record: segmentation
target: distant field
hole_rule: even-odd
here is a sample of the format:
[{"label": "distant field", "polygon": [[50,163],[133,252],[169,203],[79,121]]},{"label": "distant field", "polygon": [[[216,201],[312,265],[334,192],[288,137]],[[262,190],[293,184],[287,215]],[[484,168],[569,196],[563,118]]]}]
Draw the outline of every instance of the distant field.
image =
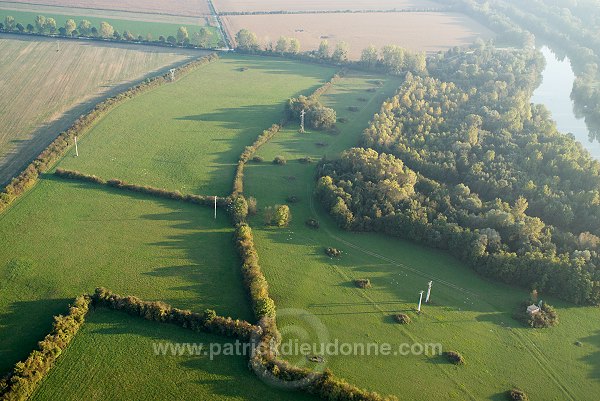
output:
[{"label": "distant field", "polygon": [[[347,122],[338,124],[339,135],[316,132],[301,134],[291,125],[258,152],[266,162],[247,164],[245,186],[246,196],[255,196],[261,207],[285,202],[287,197],[295,194],[301,201],[290,205],[293,219],[288,229],[266,228],[259,214],[252,222],[261,263],[279,311],[294,307],[308,311],[325,325],[331,341],[354,344],[387,343],[396,351],[401,344],[441,344],[444,350],[457,350],[466,357],[466,366],[458,367],[450,364],[443,358],[423,355],[357,356],[327,356],[325,365],[341,376],[362,387],[412,400],[503,400],[505,391],[513,386],[522,387],[533,400],[593,400],[600,391],[600,333],[597,326],[600,310],[593,307],[577,307],[552,299],[544,299],[558,307],[561,322],[558,327],[545,330],[526,329],[511,318],[513,310],[527,295],[527,291],[484,280],[446,253],[381,235],[340,231],[313,197],[315,166],[298,163],[298,158],[308,155],[317,160],[324,156],[335,157],[338,152],[357,143],[371,113],[376,111],[382,97],[391,94],[398,83],[390,82],[376,91],[377,97],[371,100],[375,77],[352,75],[344,79],[322,98],[323,102],[337,111]],[[288,328],[302,324],[295,317],[278,318],[278,324],[284,335],[284,341],[298,339],[311,343],[319,339],[314,330],[305,337]],[[428,280],[433,280],[432,304],[424,306],[421,317],[415,313],[420,290],[426,290]],[[394,322],[392,315],[400,312],[409,314],[414,321],[405,327]],[[324,252],[324,247],[334,247],[344,252],[339,259],[328,258]],[[369,278],[373,288],[363,290],[356,287],[354,279]],[[307,228],[305,221],[310,217],[317,218],[321,226],[318,230]],[[288,160],[286,166],[276,166],[270,162],[278,154]],[[350,106],[360,107],[358,112],[347,111]]]},{"label": "distant field", "polygon": [[104,11],[100,12],[77,8],[71,9],[54,7],[36,6],[17,4],[8,5],[0,1],[0,17],[2,21],[9,15],[14,17],[17,23],[34,25],[36,15],[42,15],[48,18],[51,17],[55,19],[58,27],[62,27],[68,19],[73,19],[78,23],[84,19],[90,21],[92,25],[98,28],[101,22],[105,21],[112,25],[115,30],[122,34],[126,29],[136,37],[140,35],[145,39],[149,33],[155,41],[161,36],[167,37],[171,35],[175,36],[179,26],[185,26],[188,30],[190,36],[204,26],[213,31],[213,39],[215,44],[221,39],[219,31],[216,27],[207,26],[207,22],[205,18],[178,17],[149,14],[139,14]]},{"label": "distant field", "polygon": [[262,15],[224,16],[223,22],[231,37],[244,28],[256,33],[263,44],[269,41],[275,41],[282,35],[299,39],[302,50],[316,50],[323,39],[327,39],[331,46],[341,41],[347,42],[350,46],[350,58],[355,59],[360,58],[361,51],[371,44],[380,47],[390,44],[398,45],[414,51],[434,52],[472,43],[477,38],[490,38],[494,35],[485,27],[464,15],[455,13],[429,12],[425,13],[415,12],[406,13],[378,13],[283,15]]},{"label": "distant field", "polygon": [[92,107],[100,99],[121,91],[134,81],[183,62],[192,57],[198,57],[199,53],[185,50],[76,41],[61,41],[58,53],[56,40],[24,37],[15,35],[2,35],[0,39],[0,84],[2,91],[0,98],[0,183],[5,182],[17,173],[51,141],[80,115]]},{"label": "distant field", "polygon": [[244,12],[267,11],[319,11],[342,10],[375,10],[408,9],[439,8],[441,4],[430,1],[404,0],[306,0],[302,1],[290,0],[212,0],[217,12]]},{"label": "distant field", "polygon": [[161,0],[96,0],[92,1],[84,0],[10,0],[14,3],[57,6],[68,8],[86,8],[100,10],[107,10],[135,12],[189,16],[203,16],[211,14],[207,0],[171,0],[167,1]]},{"label": "distant field", "polygon": [[187,75],[175,83],[158,88],[123,104],[103,118],[79,143],[80,158],[65,158],[63,167],[109,178],[116,177],[127,181],[191,193],[226,195],[230,193],[237,160],[246,145],[250,145],[262,131],[281,120],[285,103],[289,97],[304,93],[309,93],[333,75],[333,68],[273,58],[226,56]]},{"label": "distant field", "polygon": [[207,348],[209,343],[223,344],[229,340],[217,336],[194,332],[174,326],[147,321],[118,312],[102,309],[90,313],[82,329],[31,399],[36,401],[123,400],[175,400],[248,401],[306,401],[315,399],[301,393],[291,393],[271,388],[259,380],[247,367],[247,358],[242,356],[217,356],[211,361],[208,356],[156,356],[153,351],[153,344],[160,342],[189,343],[204,343]]},{"label": "distant field", "polygon": [[47,176],[34,189],[0,216],[0,376],[17,361],[25,358],[50,329],[53,315],[64,313],[68,304],[76,296],[100,286],[109,288],[118,293],[135,295],[148,300],[161,300],[178,307],[198,311],[213,307],[219,314],[248,319],[252,317],[247,304],[237,257],[232,242],[232,228],[228,217],[223,213],[214,221],[211,209],[174,201],[167,201],[92,185],[59,180]]}]

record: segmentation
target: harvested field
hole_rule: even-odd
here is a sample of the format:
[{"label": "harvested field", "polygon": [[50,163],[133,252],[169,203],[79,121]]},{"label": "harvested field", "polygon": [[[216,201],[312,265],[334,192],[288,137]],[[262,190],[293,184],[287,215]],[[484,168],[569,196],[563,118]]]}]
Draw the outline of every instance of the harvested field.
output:
[{"label": "harvested field", "polygon": [[264,11],[268,12],[275,11],[309,11],[370,10],[413,9],[440,8],[440,4],[431,1],[401,0],[308,0],[301,1],[289,0],[214,0],[213,3],[218,13],[227,12],[253,12]]},{"label": "harvested field", "polygon": [[202,16],[211,14],[207,0],[171,0],[169,1],[159,0],[95,0],[92,2],[84,0],[12,0],[12,2],[17,3],[43,5],[58,6],[68,8],[76,7],[77,8],[135,12],[191,16]]},{"label": "harvested field", "polygon": [[199,55],[198,51],[190,51],[143,46],[91,43],[80,41],[61,41],[58,53],[56,40],[23,37],[15,35],[7,35],[0,38],[0,52],[3,56],[0,62],[0,85],[2,92],[0,99],[0,183],[8,180],[17,173],[51,141],[77,118],[101,99],[122,91],[134,81],[142,79],[150,72],[154,73]]},{"label": "harvested field", "polygon": [[245,28],[255,32],[263,43],[276,40],[280,35],[298,38],[304,51],[318,48],[319,43],[326,38],[332,46],[343,40],[350,45],[350,58],[359,59],[362,50],[371,44],[380,47],[390,44],[395,44],[416,51],[434,52],[472,43],[477,38],[490,38],[493,34],[487,28],[462,14],[441,12],[410,12],[406,13],[372,13],[280,15],[241,15],[223,17],[224,25],[232,37],[241,29]]}]

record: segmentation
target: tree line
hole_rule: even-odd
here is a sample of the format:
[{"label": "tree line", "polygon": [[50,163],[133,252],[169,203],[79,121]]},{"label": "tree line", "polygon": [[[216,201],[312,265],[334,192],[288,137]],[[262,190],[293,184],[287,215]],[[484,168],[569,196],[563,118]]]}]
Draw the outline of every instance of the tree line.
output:
[{"label": "tree line", "polygon": [[242,29],[235,34],[236,50],[248,53],[272,55],[284,55],[299,58],[303,60],[317,61],[349,66],[362,69],[383,72],[395,75],[400,75],[410,71],[417,74],[426,74],[426,56],[424,52],[415,53],[396,45],[388,45],[379,50],[373,44],[363,50],[359,61],[349,61],[349,44],[343,41],[338,42],[335,46],[331,46],[327,40],[322,40],[317,50],[300,52],[300,43],[297,39],[281,37],[275,43],[271,42],[261,45],[256,34],[246,29]]},{"label": "tree line", "polygon": [[41,15],[36,16],[33,22],[26,24],[16,21],[14,17],[9,15],[0,24],[0,31],[13,33],[30,34],[79,38],[96,38],[108,40],[127,41],[185,46],[190,47],[209,48],[224,47],[225,43],[221,39],[215,44],[214,32],[204,26],[190,35],[186,26],[181,26],[172,35],[153,37],[151,33],[144,35],[137,35],[129,30],[117,31],[110,23],[103,21],[96,27],[89,20],[83,19],[78,22],[73,19],[68,19],[61,27],[54,18]]},{"label": "tree line", "polygon": [[448,250],[482,274],[512,284],[529,287],[577,303],[600,304],[600,166],[574,138],[559,133],[545,108],[528,103],[543,67],[542,55],[531,50],[513,51],[499,50],[481,43],[463,52],[454,50],[430,62],[427,77],[408,75],[397,95],[385,103],[364,134],[362,145],[368,149],[355,149],[345,152],[340,159],[321,163],[317,194],[341,227],[352,230],[380,231]]}]

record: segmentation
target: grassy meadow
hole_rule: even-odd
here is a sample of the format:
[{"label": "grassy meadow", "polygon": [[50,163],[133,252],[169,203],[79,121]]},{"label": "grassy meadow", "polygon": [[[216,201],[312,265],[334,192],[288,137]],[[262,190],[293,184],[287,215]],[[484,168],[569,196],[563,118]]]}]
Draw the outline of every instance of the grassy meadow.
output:
[{"label": "grassy meadow", "polygon": [[[358,386],[408,399],[503,400],[505,391],[514,386],[522,387],[533,399],[556,400],[574,400],[593,399],[600,389],[600,332],[596,323],[600,317],[599,308],[577,307],[541,297],[558,307],[561,322],[558,327],[546,330],[523,329],[511,316],[516,306],[528,296],[527,292],[482,279],[461,263],[444,253],[404,241],[375,234],[350,233],[339,230],[313,197],[315,166],[298,163],[298,157],[310,156],[318,160],[323,156],[333,157],[342,150],[356,144],[371,115],[380,105],[380,99],[356,101],[374,95],[364,90],[372,86],[373,79],[351,77],[344,79],[322,98],[323,102],[337,110],[339,117],[348,119],[348,123],[338,124],[341,133],[335,135],[313,132],[301,134],[291,128],[276,136],[274,140],[259,151],[265,162],[249,164],[246,170],[245,195],[256,197],[260,207],[284,203],[287,197],[295,194],[301,201],[290,205],[293,217],[292,225],[285,229],[266,228],[260,215],[253,220],[255,238],[263,269],[270,284],[271,295],[284,315],[278,323],[286,339],[316,341],[320,338],[317,331],[307,327],[303,338],[293,327],[306,325],[298,317],[287,316],[289,307],[303,309],[316,316],[326,327],[330,340],[353,343],[389,343],[395,351],[403,343],[441,344],[444,350],[455,350],[463,354],[468,363],[458,368],[439,356],[414,355],[408,356],[326,356],[326,366]],[[428,280],[433,280],[432,304],[424,306],[422,316],[415,313],[420,290],[426,290]],[[407,313],[414,321],[406,327],[395,323],[392,316],[396,313]],[[323,247],[336,247],[344,252],[338,260],[325,255]],[[370,278],[373,288],[363,290],[356,287],[354,279]],[[304,222],[310,217],[317,218],[322,226],[317,230],[308,228]],[[389,83],[375,93],[391,95],[398,82]],[[289,160],[284,167],[269,163],[278,154]],[[362,107],[359,112],[348,112],[349,105]]]},{"label": "grassy meadow", "polygon": [[0,217],[0,372],[6,372],[16,361],[24,358],[50,329],[53,315],[65,312],[68,304],[79,294],[93,291],[95,287],[104,286],[118,293],[135,295],[147,300],[161,300],[178,307],[198,311],[212,307],[220,314],[246,319],[252,318],[241,279],[239,264],[232,242],[232,228],[228,217],[223,212],[215,222],[210,209],[174,201],[167,201],[92,185],[44,178],[37,186]]},{"label": "grassy meadow", "polygon": [[301,393],[289,393],[274,389],[262,382],[248,370],[246,356],[215,356],[212,361],[205,355],[184,356],[156,355],[152,344],[162,342],[205,344],[208,349],[208,343],[222,344],[226,341],[222,337],[201,333],[196,333],[179,327],[147,321],[118,312],[104,309],[98,309],[90,313],[82,329],[31,399],[38,401],[59,399],[63,401],[88,400],[155,400],[159,399],[233,401],[249,401],[278,400],[301,401],[315,399]]},{"label": "grassy meadow", "polygon": [[183,192],[225,196],[230,193],[237,160],[246,145],[250,145],[263,130],[280,121],[286,100],[299,94],[310,93],[333,75],[335,69],[280,59],[238,56],[225,56],[221,60],[202,67],[169,85],[163,86],[121,105],[102,120],[79,142],[80,158],[66,158],[60,166],[108,178],[120,178],[130,182],[150,185]]}]

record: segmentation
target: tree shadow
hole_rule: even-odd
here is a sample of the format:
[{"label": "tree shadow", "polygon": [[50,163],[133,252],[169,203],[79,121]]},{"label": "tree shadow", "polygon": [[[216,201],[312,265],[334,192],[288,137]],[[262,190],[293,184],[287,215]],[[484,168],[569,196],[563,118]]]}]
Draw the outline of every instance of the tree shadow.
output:
[{"label": "tree shadow", "polygon": [[591,371],[588,376],[588,378],[597,382],[600,382],[600,331],[597,331],[596,333],[590,336],[584,338],[580,340],[583,346],[592,346],[596,349],[584,357],[580,359],[591,367]]}]

